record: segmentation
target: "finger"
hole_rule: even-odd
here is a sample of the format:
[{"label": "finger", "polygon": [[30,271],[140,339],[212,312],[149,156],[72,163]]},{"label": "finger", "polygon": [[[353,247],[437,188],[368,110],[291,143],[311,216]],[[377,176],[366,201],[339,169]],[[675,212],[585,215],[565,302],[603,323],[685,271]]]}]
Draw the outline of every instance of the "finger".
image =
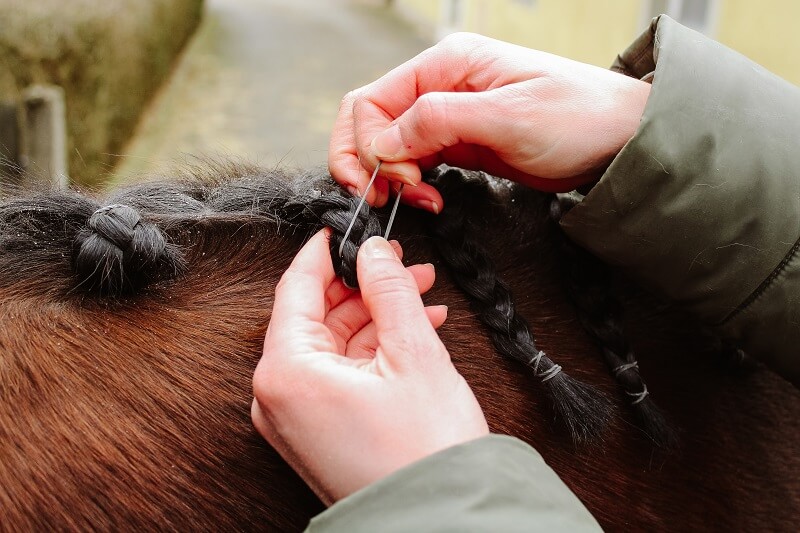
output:
[{"label": "finger", "polygon": [[[446,38],[355,93],[351,104],[358,122],[365,126],[362,134],[376,134],[379,130],[369,131],[369,126],[386,126],[412,106],[421,95],[433,92],[480,92],[528,78],[534,75],[534,70],[515,68],[496,68],[497,58],[519,54],[520,47],[474,34],[460,33]],[[372,141],[363,139],[356,133],[356,145]]]},{"label": "finger", "polygon": [[482,146],[461,143],[444,149],[438,153],[420,160],[420,167],[425,170],[434,168],[442,164],[465,169],[483,171],[495,176],[509,179],[544,192],[568,192],[597,179],[602,175],[603,170],[593,171],[570,177],[552,178],[545,178],[529,174],[508,164],[492,149]]},{"label": "finger", "polygon": [[[360,294],[354,293],[351,297],[345,300],[336,307],[331,309],[326,318],[325,323],[335,339],[338,348],[337,353],[344,353],[347,342],[372,320],[368,310]],[[435,279],[435,271],[432,264],[411,265],[407,269],[413,277],[419,294],[424,294],[433,286]]]},{"label": "finger", "polygon": [[[413,188],[409,187],[404,187],[401,199],[401,203],[436,214],[439,214],[444,205],[444,201],[439,192],[436,188],[426,183],[420,183],[418,187]],[[391,187],[393,191],[393,195],[397,196],[400,185],[394,182]]]},{"label": "finger", "polygon": [[[335,181],[344,187],[354,196],[363,196],[377,160],[373,165],[362,165],[356,143],[353,105],[359,93],[363,92],[363,88],[347,93],[342,100],[332,132],[329,144],[328,157],[328,168]],[[370,205],[379,206],[384,205],[388,196],[385,192],[386,186],[379,183],[377,187],[373,187],[367,194],[366,200]]]},{"label": "finger", "polygon": [[385,161],[403,161],[411,159],[417,160],[440,152],[449,147],[461,144],[475,144],[497,150],[507,135],[508,125],[508,114],[503,107],[503,99],[492,98],[493,92],[471,93],[436,92],[421,95],[411,107],[395,120],[392,125],[375,136],[370,143],[370,151],[378,158]]},{"label": "finger", "polygon": [[383,350],[387,357],[400,364],[409,359],[442,351],[443,347],[427,317],[412,274],[405,269],[386,241],[379,237],[372,237],[361,246],[358,254],[357,265],[358,277],[362,298],[376,326]]},{"label": "finger", "polygon": [[[347,358],[356,359],[369,359],[374,358],[378,344],[377,329],[373,321],[371,322],[354,335],[347,344],[345,354]],[[434,329],[438,329],[446,321],[448,308],[444,305],[437,305],[425,307],[425,313]]]},{"label": "finger", "polygon": [[[488,46],[499,48],[513,46],[477,35],[460,34],[448,38],[391,71],[380,79],[345,96],[340,107],[329,147],[329,169],[338,182],[355,187],[366,183],[365,175],[377,165],[377,157],[369,150],[373,138],[411,107],[419,96],[428,92],[445,91],[481,91],[515,81],[511,79],[497,80],[508,76],[503,72],[519,70],[490,68],[494,57],[502,57],[503,53],[487,54]],[[378,197],[376,193],[367,195],[367,201],[374,205],[383,205],[383,203],[373,203]],[[412,173],[401,173],[411,179],[415,177]],[[356,170],[358,166],[364,166],[365,171]]]},{"label": "finger", "polygon": [[[351,296],[357,293],[357,290],[347,287],[341,278],[336,278],[330,285],[325,294],[326,304],[326,318],[329,312]],[[397,256],[402,260],[404,252],[400,243],[396,240],[390,240],[389,242]]]},{"label": "finger", "polygon": [[274,303],[270,323],[270,330],[273,332],[290,324],[305,321],[316,322],[321,324],[325,317],[326,309],[326,291],[335,278],[329,247],[330,229],[323,229],[313,236],[300,250],[288,269],[282,276],[275,289]]}]

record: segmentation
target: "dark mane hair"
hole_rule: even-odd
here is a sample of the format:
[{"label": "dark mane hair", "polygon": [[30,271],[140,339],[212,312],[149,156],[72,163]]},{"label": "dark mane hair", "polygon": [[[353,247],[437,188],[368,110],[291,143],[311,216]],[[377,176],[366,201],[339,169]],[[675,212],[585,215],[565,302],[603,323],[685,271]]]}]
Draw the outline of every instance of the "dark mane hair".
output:
[{"label": "dark mane hair", "polygon": [[[0,450],[14,458],[0,465],[0,507],[10,510],[9,523],[80,528],[132,526],[170,528],[215,523],[221,528],[299,527],[320,504],[249,426],[249,379],[258,357],[275,282],[303,241],[321,226],[333,227],[332,254],[336,271],[354,286],[355,251],[369,236],[380,234],[384,213],[363,209],[339,260],[339,242],[355,212],[356,200],[341,192],[324,172],[289,173],[223,163],[165,182],[135,184],[112,193],[101,201],[77,192],[13,193],[0,202],[0,312],[6,332],[0,333],[0,418]],[[626,324],[608,270],[565,240],[554,223],[564,207],[553,198],[478,174],[449,170],[427,176],[444,195],[447,208],[436,218],[405,209],[397,219],[408,261],[430,260],[433,244],[444,267],[431,297],[451,304],[451,318],[440,331],[457,364],[477,393],[493,429],[533,441],[604,524],[658,524],[670,517],[656,492],[641,486],[631,494],[654,508],[653,515],[619,520],[596,487],[613,469],[617,491],[628,494],[653,456],[652,444],[671,446],[676,441],[640,376],[632,345],[654,355],[674,347],[675,327],[692,332],[680,336],[697,347],[671,359],[651,359],[653,391],[660,391],[675,417],[703,438],[690,435],[690,443],[699,449],[716,424],[700,430],[692,420],[698,404],[731,401],[737,396],[707,377],[721,372],[696,357],[715,351],[714,340],[649,301],[630,328]],[[735,403],[740,416],[758,412],[752,431],[784,439],[776,424],[800,414],[797,392],[758,372],[755,386],[763,397]],[[685,482],[716,487],[729,483],[728,473],[699,481],[681,469],[677,475],[648,474],[653,483]],[[540,426],[551,415],[565,424],[574,443],[600,437],[605,445],[573,448],[559,432],[542,433]],[[785,444],[774,460],[783,462],[780,478],[800,471],[800,456]],[[685,386],[703,384],[702,397],[689,401],[669,389],[677,373]],[[800,510],[800,500],[794,506],[768,507],[769,523],[776,524]],[[623,390],[621,396],[600,372],[601,359],[582,356],[599,350]],[[715,461],[731,460],[743,448],[730,444]],[[635,415],[618,417],[614,406],[624,399]],[[648,441],[620,424],[638,424]],[[458,296],[450,280],[468,295],[471,305]],[[676,451],[674,457],[688,468],[693,462]],[[475,318],[484,325],[488,338],[475,328]],[[69,460],[80,455],[89,459],[79,466]],[[544,387],[530,387],[531,372]],[[715,519],[732,519],[697,508]],[[541,407],[541,391],[551,407]],[[562,296],[565,287],[574,308]]]}]

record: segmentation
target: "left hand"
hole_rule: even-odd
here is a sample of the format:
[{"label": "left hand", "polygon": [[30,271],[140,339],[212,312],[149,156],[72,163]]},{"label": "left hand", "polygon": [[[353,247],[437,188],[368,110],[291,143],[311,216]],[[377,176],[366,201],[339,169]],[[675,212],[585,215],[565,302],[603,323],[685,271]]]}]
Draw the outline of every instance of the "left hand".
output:
[{"label": "left hand", "polygon": [[446,306],[423,307],[420,296],[434,284],[433,265],[416,265],[404,269],[399,257],[402,250],[375,236],[360,247],[357,264],[360,293],[349,289],[335,276],[329,252],[327,229],[315,236],[302,248],[276,288],[273,312],[264,343],[264,352],[253,377],[254,399],[251,412],[255,427],[298,473],[326,504],[330,504],[421,458],[441,450],[489,434],[485,418],[469,386],[455,368],[434,329],[446,320]]}]

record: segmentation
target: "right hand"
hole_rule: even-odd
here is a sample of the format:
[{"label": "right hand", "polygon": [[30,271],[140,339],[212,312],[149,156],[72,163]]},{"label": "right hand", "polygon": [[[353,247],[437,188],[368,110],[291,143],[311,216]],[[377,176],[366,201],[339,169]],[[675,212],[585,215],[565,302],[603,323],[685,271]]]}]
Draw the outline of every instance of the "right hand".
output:
[{"label": "right hand", "polygon": [[450,36],[374,82],[344,96],[330,142],[329,168],[336,181],[361,195],[379,159],[383,161],[377,182],[366,199],[371,205],[384,205],[388,198],[389,181],[419,185],[404,189],[403,202],[437,213],[444,204],[436,189],[421,182],[421,171],[444,163],[508,178],[545,191],[564,192],[595,180],[636,131],[649,94],[650,84],[608,70],[473,34],[459,33]]}]

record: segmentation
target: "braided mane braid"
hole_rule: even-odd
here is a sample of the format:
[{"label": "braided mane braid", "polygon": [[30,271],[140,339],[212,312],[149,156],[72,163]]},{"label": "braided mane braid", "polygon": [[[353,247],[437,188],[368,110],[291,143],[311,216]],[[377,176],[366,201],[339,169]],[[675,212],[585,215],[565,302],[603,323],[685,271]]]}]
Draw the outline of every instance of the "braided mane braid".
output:
[{"label": "braided mane braid", "polygon": [[[103,205],[76,192],[52,192],[0,201],[0,250],[27,257],[25,270],[9,261],[0,262],[0,277],[9,281],[19,277],[41,278],[42,272],[55,272],[54,267],[72,270],[71,289],[113,297],[143,289],[153,282],[172,280],[186,269],[179,249],[170,242],[171,230],[204,220],[237,222],[271,220],[278,231],[311,233],[326,225],[333,229],[330,250],[336,272],[351,287],[357,286],[355,265],[358,247],[370,237],[382,233],[379,215],[364,205],[340,256],[338,251],[344,232],[355,215],[359,199],[343,193],[327,176],[319,172],[290,176],[273,171],[268,177],[255,168],[212,168],[219,177],[166,183],[140,183],[115,192]],[[498,352],[530,367],[543,384],[556,414],[564,421],[575,442],[586,441],[599,434],[611,416],[611,403],[598,391],[574,379],[538,348],[528,325],[517,312],[508,286],[498,277],[488,253],[471,236],[469,218],[488,195],[489,182],[470,178],[455,169],[432,179],[447,201],[448,208],[429,220],[429,230],[454,280],[472,301]],[[577,297],[576,302],[586,328],[602,348],[647,432],[657,443],[669,442],[670,432],[648,395],[634,364],[635,359],[618,326],[618,312],[611,299]],[[583,287],[603,285],[589,275],[596,269],[574,267],[572,293],[589,294]]]},{"label": "braided mane braid", "polygon": [[608,399],[594,388],[572,378],[537,347],[527,322],[517,313],[509,287],[499,278],[487,251],[470,237],[469,222],[475,203],[487,197],[486,184],[474,179],[469,179],[458,170],[452,169],[430,180],[443,196],[447,207],[437,216],[429,216],[429,229],[439,251],[457,285],[470,297],[481,321],[485,325],[496,348],[500,353],[532,368],[534,375],[540,378],[556,413],[565,423],[575,442],[584,442],[598,436],[612,416],[612,408]]},{"label": "braided mane braid", "polygon": [[[311,233],[327,225],[333,229],[330,246],[335,270],[350,286],[356,286],[355,264],[358,247],[371,236],[380,234],[380,220],[366,205],[361,211],[340,257],[338,251],[342,236],[355,213],[358,199],[346,195],[323,174],[317,173],[288,177],[275,172],[267,179],[256,169],[228,168],[213,168],[222,176],[216,180],[194,178],[183,182],[136,184],[118,191],[102,206],[95,200],[73,191],[42,192],[18,198],[10,197],[0,203],[0,250],[12,254],[23,254],[32,267],[27,272],[45,271],[56,265],[65,265],[76,277],[71,290],[113,298],[140,291],[152,283],[174,279],[184,271],[185,263],[179,249],[168,240],[165,230],[188,222],[212,219],[245,222],[249,220],[267,219],[275,223],[279,231]],[[11,264],[0,262],[0,276],[10,279],[29,274]],[[233,173],[232,179],[226,179],[225,173]]]},{"label": "braided mane braid", "polygon": [[[601,351],[616,380],[622,388],[642,430],[659,446],[671,449],[677,442],[677,437],[652,399],[646,385],[641,377],[636,357],[624,333],[621,319],[622,311],[620,303],[611,293],[611,273],[609,267],[601,261],[573,243],[562,234],[559,252],[564,270],[564,283],[567,293],[575,306],[580,323]],[[558,223],[563,214],[576,203],[568,197],[553,198],[551,205],[551,218]]]},{"label": "braided mane braid", "polygon": [[[358,288],[358,283],[356,269],[356,258],[361,245],[372,236],[381,235],[381,224],[377,217],[371,211],[366,202],[359,212],[355,213],[359,203],[359,198],[344,198],[332,194],[312,202],[313,204],[326,203],[333,205],[325,208],[320,217],[321,222],[332,229],[330,244],[331,255],[336,274],[343,279],[347,287]],[[339,248],[348,226],[354,217],[357,217],[354,223],[350,234],[344,244],[341,257],[339,255]]]}]

